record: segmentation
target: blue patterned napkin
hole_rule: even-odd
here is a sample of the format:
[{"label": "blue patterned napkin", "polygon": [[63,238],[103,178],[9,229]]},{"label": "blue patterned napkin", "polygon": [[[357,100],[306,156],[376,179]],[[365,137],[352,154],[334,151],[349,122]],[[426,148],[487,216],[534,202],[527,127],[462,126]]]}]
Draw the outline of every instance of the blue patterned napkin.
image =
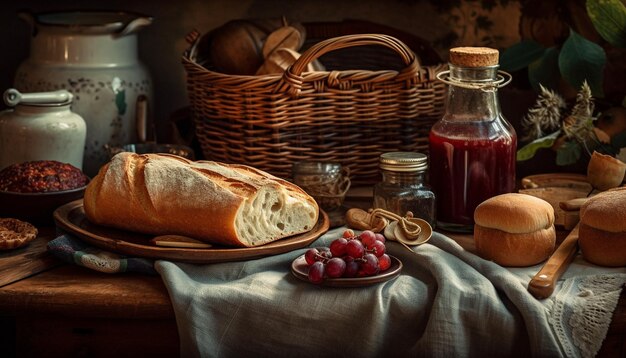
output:
[{"label": "blue patterned napkin", "polygon": [[128,257],[96,248],[68,234],[63,234],[48,243],[47,247],[48,251],[58,258],[68,263],[86,267],[98,271],[106,273],[113,273],[134,272],[155,275],[158,274],[154,268],[154,261],[143,258],[132,257]]}]

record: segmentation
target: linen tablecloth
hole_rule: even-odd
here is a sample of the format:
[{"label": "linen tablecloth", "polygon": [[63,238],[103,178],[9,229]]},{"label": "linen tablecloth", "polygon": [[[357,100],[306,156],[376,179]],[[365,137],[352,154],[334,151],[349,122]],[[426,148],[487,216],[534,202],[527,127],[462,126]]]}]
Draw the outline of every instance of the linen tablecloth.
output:
[{"label": "linen tablecloth", "polygon": [[[508,269],[473,255],[445,235],[435,233],[429,242],[410,252],[395,242],[387,242],[388,252],[401,260],[404,266],[401,275],[392,280],[366,287],[334,288],[314,285],[297,278],[290,273],[290,263],[307,249],[301,249],[279,255],[248,261],[198,265],[157,260],[154,266],[164,280],[173,304],[179,332],[182,357],[278,357],[287,356],[314,357],[347,356],[352,357],[457,356],[505,356],[568,357],[591,356],[598,351],[605,336],[622,287],[626,282],[626,268],[609,269],[594,266],[577,257],[549,299],[537,300],[527,292],[528,281],[542,266]],[[310,246],[328,246],[345,228],[330,230]]]}]

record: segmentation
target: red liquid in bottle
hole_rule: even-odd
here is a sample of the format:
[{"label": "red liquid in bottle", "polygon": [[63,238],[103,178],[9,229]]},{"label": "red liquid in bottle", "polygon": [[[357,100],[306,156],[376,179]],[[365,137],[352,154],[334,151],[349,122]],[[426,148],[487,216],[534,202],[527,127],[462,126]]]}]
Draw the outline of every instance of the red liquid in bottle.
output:
[{"label": "red liquid in bottle", "polygon": [[[515,187],[515,173],[516,137],[513,130],[505,128],[508,124],[499,120],[498,121],[447,123],[445,129],[447,134],[442,135],[436,123],[429,135],[430,159],[430,184],[436,194],[437,204],[437,222],[441,227],[450,229],[471,230],[474,223],[473,214],[477,205],[488,198],[504,193],[512,192]],[[449,133],[463,133],[458,135],[453,135]]]}]

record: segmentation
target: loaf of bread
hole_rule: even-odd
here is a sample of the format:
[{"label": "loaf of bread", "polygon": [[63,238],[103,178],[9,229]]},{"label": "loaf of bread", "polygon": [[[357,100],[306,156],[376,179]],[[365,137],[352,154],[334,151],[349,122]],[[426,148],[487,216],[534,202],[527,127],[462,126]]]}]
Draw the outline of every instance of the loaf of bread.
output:
[{"label": "loaf of bread", "polygon": [[554,251],[556,239],[556,234],[554,225],[555,217],[553,208],[547,201],[530,195],[517,193],[509,193],[493,197],[478,205],[474,213],[475,226],[474,231],[474,238],[477,252],[481,257],[495,262],[503,266],[529,266],[537,264],[547,259]]},{"label": "loaf of bread", "polygon": [[626,266],[626,186],[599,193],[592,197],[582,206],[580,211],[579,244],[583,257],[588,261],[595,264],[605,266]]},{"label": "loaf of bread", "polygon": [[317,222],[319,213],[318,206],[314,199],[296,185],[249,166],[203,161],[192,162],[177,156],[165,154],[139,154],[124,152],[113,157],[111,161],[102,167],[85,191],[84,208],[88,220],[97,224],[142,233],[159,235],[168,234],[184,235],[210,243],[241,247],[251,247],[265,244],[279,239],[311,230]]}]

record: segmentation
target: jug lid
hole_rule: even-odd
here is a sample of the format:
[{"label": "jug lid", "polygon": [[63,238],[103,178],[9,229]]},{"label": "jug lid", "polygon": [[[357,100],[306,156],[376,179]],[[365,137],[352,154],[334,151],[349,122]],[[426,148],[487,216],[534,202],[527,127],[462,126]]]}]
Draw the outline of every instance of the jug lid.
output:
[{"label": "jug lid", "polygon": [[34,28],[41,27],[51,28],[59,30],[65,30],[75,33],[95,34],[100,33],[111,33],[121,35],[126,35],[152,23],[153,17],[133,12],[117,11],[80,10],[82,11],[60,11],[36,13],[24,12],[19,13],[20,17],[31,24]]}]

